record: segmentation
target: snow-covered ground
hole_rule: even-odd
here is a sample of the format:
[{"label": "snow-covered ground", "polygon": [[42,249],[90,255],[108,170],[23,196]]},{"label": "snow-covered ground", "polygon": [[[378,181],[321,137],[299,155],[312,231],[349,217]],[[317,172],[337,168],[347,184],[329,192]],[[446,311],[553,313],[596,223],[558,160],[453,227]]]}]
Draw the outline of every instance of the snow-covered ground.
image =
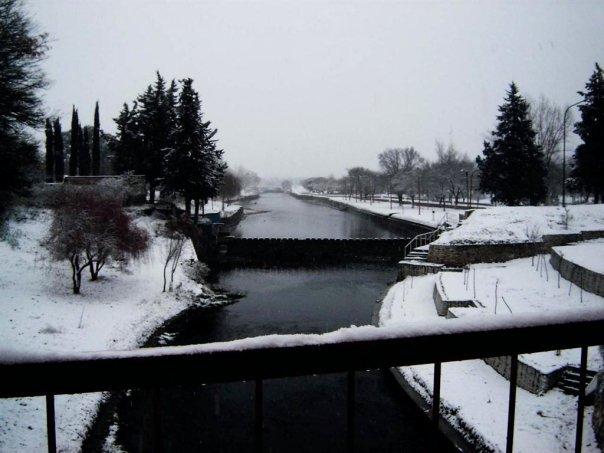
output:
[{"label": "snow-covered ground", "polygon": [[[121,269],[116,265],[109,265],[101,271],[98,282],[89,281],[88,275],[83,275],[82,294],[72,295],[68,262],[50,263],[45,250],[39,245],[50,225],[51,215],[49,211],[31,211],[28,220],[10,224],[13,235],[17,236],[18,246],[13,249],[6,241],[0,242],[0,353],[97,351],[111,349],[130,349],[141,345],[157,327],[192,304],[193,296],[209,292],[205,288],[189,280],[179,265],[175,275],[175,292],[162,292],[166,239],[155,235],[157,223],[148,217],[137,218],[137,224],[147,229],[152,237],[152,244],[146,257]],[[46,450],[45,407],[43,398],[0,399],[0,452],[42,451]],[[57,396],[56,400],[57,439],[59,451],[77,451],[87,428],[94,417],[102,394]],[[181,260],[195,257],[188,240]]]},{"label": "snow-covered ground", "polygon": [[[432,296],[434,284],[442,284],[447,297],[454,300],[476,299],[485,307],[456,309],[464,318],[472,316],[485,321],[495,316],[495,285],[497,284],[497,315],[509,315],[510,311],[502,301],[506,301],[514,315],[533,312],[546,313],[561,310],[604,307],[604,298],[581,291],[573,284],[569,295],[570,282],[561,278],[558,288],[558,274],[546,260],[526,258],[503,263],[472,265],[468,273],[448,272],[419,277],[409,277],[393,286],[384,298],[379,315],[379,326],[390,326],[405,321],[439,319]],[[465,425],[476,432],[490,447],[505,451],[509,382],[483,361],[474,360],[442,364],[442,397],[446,416],[453,426]],[[539,396],[518,388],[516,415],[515,451],[557,451],[572,450],[574,443],[576,408],[576,398],[555,389]],[[579,350],[567,350],[558,355],[554,352],[521,355],[520,360],[546,372],[567,364],[579,364]],[[427,401],[431,401],[433,365],[400,367],[401,374]],[[590,421],[592,409],[588,408],[585,415],[584,451],[598,451]],[[589,349],[589,368],[599,370],[603,363],[596,346]]]},{"label": "snow-covered ground", "polygon": [[594,240],[582,242],[565,246],[554,247],[557,253],[563,255],[565,259],[585,268],[593,271],[597,273],[604,274],[604,239],[598,239]]},{"label": "snow-covered ground", "polygon": [[508,207],[498,206],[474,211],[470,217],[464,221],[459,228],[443,233],[434,244],[508,243],[519,243],[540,240],[543,234],[558,234],[579,233],[585,230],[604,230],[604,204],[593,205],[576,205],[568,206],[567,210],[558,206],[538,206]]},{"label": "snow-covered ground", "polygon": [[315,194],[306,193],[301,186],[297,186],[292,189],[292,192],[324,198],[330,199],[358,209],[373,213],[380,214],[385,216],[417,223],[430,227],[437,227],[445,222],[455,226],[459,221],[459,214],[464,211],[456,209],[429,207],[422,206],[421,209],[417,207],[413,208],[408,205],[399,206],[394,201],[391,208],[391,203],[387,201],[380,201],[358,200],[341,196]]}]

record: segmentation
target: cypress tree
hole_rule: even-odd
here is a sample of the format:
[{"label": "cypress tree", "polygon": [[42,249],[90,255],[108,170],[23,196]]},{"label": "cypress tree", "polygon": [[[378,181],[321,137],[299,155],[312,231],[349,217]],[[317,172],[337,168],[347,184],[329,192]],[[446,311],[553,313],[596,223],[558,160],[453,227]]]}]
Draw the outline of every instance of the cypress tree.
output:
[{"label": "cypress tree", "polygon": [[546,188],[545,181],[546,171],[543,154],[535,142],[535,134],[529,114],[529,106],[526,100],[520,95],[516,85],[512,82],[504,102],[499,108],[498,123],[491,142],[484,141],[483,157],[477,157],[477,163],[481,172],[480,181],[480,187],[484,192],[491,193],[495,202],[501,202],[507,205],[529,204],[534,205],[544,201],[546,194]]},{"label": "cypress tree", "polygon": [[79,131],[80,144],[79,149],[79,174],[82,176],[87,176],[91,174],[90,146],[88,129],[87,127],[81,128],[80,126]]},{"label": "cypress tree", "polygon": [[71,128],[70,135],[70,147],[69,170],[69,176],[76,176],[78,173],[78,168],[79,146],[80,142],[79,133],[80,128],[78,116],[78,113],[74,106],[72,110]]},{"label": "cypress tree", "polygon": [[99,108],[98,100],[95,105],[94,118],[93,130],[92,147],[92,175],[100,175],[100,163],[101,159],[100,146],[100,131]]},{"label": "cypress tree", "polygon": [[584,99],[583,104],[579,106],[581,113],[581,120],[575,124],[575,131],[584,142],[576,148],[574,156],[574,163],[571,175],[574,179],[575,186],[587,195],[593,195],[595,203],[604,202],[604,76],[601,67],[596,63],[594,72],[587,83],[585,92],[578,92]]},{"label": "cypress tree", "polygon": [[46,118],[45,123],[45,169],[46,181],[51,183],[54,179],[54,163],[53,134],[53,130],[51,122],[49,118]]},{"label": "cypress tree", "polygon": [[54,152],[55,161],[54,164],[55,182],[63,182],[64,174],[64,149],[61,125],[58,117],[54,122],[54,134],[53,138]]}]

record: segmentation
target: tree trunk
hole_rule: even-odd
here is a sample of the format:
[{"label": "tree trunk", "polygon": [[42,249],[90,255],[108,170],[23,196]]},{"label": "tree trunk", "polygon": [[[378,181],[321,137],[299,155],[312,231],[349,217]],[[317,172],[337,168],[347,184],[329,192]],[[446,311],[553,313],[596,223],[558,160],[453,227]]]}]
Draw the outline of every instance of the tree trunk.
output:
[{"label": "tree trunk", "polygon": [[199,199],[195,199],[194,204],[194,221],[193,219],[194,224],[197,224],[198,222],[199,210]]},{"label": "tree trunk", "polygon": [[79,256],[76,255],[71,257],[70,261],[72,269],[72,274],[73,294],[80,294],[81,280],[81,270],[79,270]]},{"label": "tree trunk", "polygon": [[150,204],[154,204],[155,202],[155,195],[156,185],[155,180],[151,180],[149,184],[149,189],[150,193],[149,194],[149,202]]},{"label": "tree trunk", "polygon": [[185,208],[186,214],[189,218],[191,214],[191,198],[187,197],[185,197]]}]

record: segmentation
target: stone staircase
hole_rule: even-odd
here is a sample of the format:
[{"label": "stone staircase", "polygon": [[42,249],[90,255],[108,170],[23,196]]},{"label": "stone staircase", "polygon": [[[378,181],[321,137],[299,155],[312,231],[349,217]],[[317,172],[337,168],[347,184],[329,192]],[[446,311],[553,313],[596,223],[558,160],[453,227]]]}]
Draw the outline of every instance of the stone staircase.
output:
[{"label": "stone staircase", "polygon": [[[564,393],[577,396],[579,393],[579,384],[580,368],[568,365],[564,370],[561,378],[558,382],[557,387],[561,389]],[[591,382],[596,374],[596,371],[587,370],[586,379],[586,386]]]},{"label": "stone staircase", "polygon": [[418,263],[423,263],[427,262],[427,258],[429,249],[429,245],[424,245],[415,248],[409,253],[405,257],[405,261],[412,261]]}]

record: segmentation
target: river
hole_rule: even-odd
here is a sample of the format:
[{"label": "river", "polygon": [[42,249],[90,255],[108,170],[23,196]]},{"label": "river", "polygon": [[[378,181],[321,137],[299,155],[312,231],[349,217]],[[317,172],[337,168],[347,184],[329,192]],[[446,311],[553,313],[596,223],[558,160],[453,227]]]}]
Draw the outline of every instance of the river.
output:
[{"label": "river", "polygon": [[[234,269],[218,273],[217,284],[228,291],[245,293],[245,297],[237,303],[218,310],[191,314],[171,328],[169,345],[179,345],[229,340],[251,336],[276,333],[319,333],[353,325],[369,324],[377,302],[396,277],[396,270],[393,266],[373,265],[351,265],[341,267],[314,269]],[[265,452],[309,452],[344,451],[346,436],[346,376],[341,374],[266,380],[264,386]],[[165,451],[207,451],[232,452],[253,450],[253,382],[162,389],[160,398],[163,446]],[[428,424],[387,373],[378,370],[357,373],[356,451],[449,451],[450,447]],[[234,234],[245,237],[395,237],[391,233],[365,217],[297,199],[285,194],[263,194],[259,199],[243,203],[249,214],[240,224]],[[142,425],[148,425],[148,398],[142,392],[132,391],[121,402],[117,411],[118,426],[117,439],[129,452],[146,450]]]}]

